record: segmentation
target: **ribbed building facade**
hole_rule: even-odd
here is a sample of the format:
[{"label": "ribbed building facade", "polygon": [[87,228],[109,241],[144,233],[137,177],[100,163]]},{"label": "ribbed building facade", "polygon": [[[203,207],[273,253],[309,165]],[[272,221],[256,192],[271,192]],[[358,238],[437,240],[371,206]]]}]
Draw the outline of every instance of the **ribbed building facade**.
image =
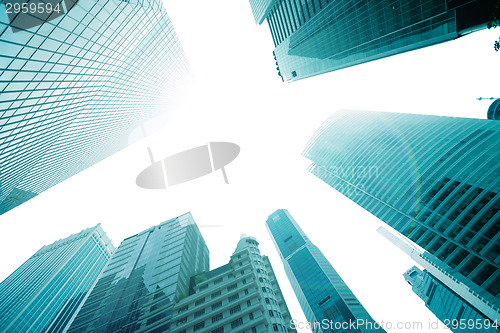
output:
[{"label": "ribbed building facade", "polygon": [[121,243],[73,322],[68,332],[168,332],[171,328],[172,310],[176,301],[189,292],[191,276],[209,269],[209,253],[203,238],[190,213],[187,213],[127,238]]},{"label": "ribbed building facade", "polygon": [[[321,252],[308,238],[297,223],[286,209],[280,209],[269,216],[266,225],[285,268],[285,271],[308,321],[312,326],[313,332],[386,332],[371,317],[336,271]],[[360,323],[353,326],[349,325],[352,323]]]},{"label": "ribbed building facade", "polygon": [[454,333],[468,332],[481,333],[496,333],[500,332],[500,323],[490,320],[482,313],[472,305],[459,296],[438,279],[425,270],[423,271],[414,266],[404,273],[405,280],[412,286],[413,292],[421,298],[425,303],[426,307],[430,310]]},{"label": "ribbed building facade", "polygon": [[310,172],[426,250],[433,263],[469,287],[472,292],[498,310],[500,306],[499,296],[500,290],[500,128],[499,122],[486,120],[350,110],[336,112],[314,134],[302,154],[311,161]]},{"label": "ribbed building facade", "polygon": [[[47,189],[127,146],[131,132],[149,119],[167,111],[174,96],[189,70],[186,58],[169,18],[160,0],[83,0],[75,1],[67,0],[59,4],[64,13],[52,13],[50,17],[41,18],[41,14],[25,13],[7,15],[4,9],[0,13],[0,215]],[[45,1],[38,3],[47,11]]]},{"label": "ribbed building facade", "polygon": [[495,100],[494,100],[488,109],[487,116],[488,119],[493,120],[500,120],[500,98]]},{"label": "ribbed building facade", "polygon": [[334,1],[330,0],[249,0],[257,24],[267,21],[275,47],[274,52],[280,74],[287,81],[293,81],[355,65],[457,38],[472,31],[485,27],[491,19],[496,0],[468,0],[464,1],[446,0],[392,0],[388,1],[370,0],[365,1],[353,0]]},{"label": "ribbed building facade", "polygon": [[193,332],[214,333],[230,332],[235,333],[241,333],[296,332],[290,327],[291,317],[268,258],[261,255],[255,238],[243,235],[234,252],[229,263],[213,270],[201,273],[192,277],[190,292],[175,305],[173,324],[171,333],[189,333]]},{"label": "ribbed building facade", "polygon": [[38,251],[0,284],[0,332],[65,332],[84,299],[96,281],[115,249],[101,227],[99,225],[43,247]]}]

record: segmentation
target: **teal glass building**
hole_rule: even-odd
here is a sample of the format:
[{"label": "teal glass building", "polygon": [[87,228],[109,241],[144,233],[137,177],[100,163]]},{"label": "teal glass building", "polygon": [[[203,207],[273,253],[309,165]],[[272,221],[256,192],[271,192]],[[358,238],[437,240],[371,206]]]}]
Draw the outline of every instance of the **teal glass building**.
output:
[{"label": "teal glass building", "polygon": [[500,98],[495,100],[494,100],[488,109],[487,116],[488,119],[493,120],[500,120]]},{"label": "teal glass building", "polygon": [[447,0],[392,0],[388,1],[370,0],[344,0],[340,1],[324,0],[249,0],[257,24],[267,21],[275,47],[274,54],[280,75],[287,81],[293,81],[355,65],[457,38],[472,31],[482,28],[491,20],[496,0],[467,0],[463,1]]},{"label": "teal glass building", "polygon": [[[171,107],[177,90],[190,71],[185,55],[168,16],[160,0],[80,0],[71,5],[71,0],[60,2],[65,14],[53,15],[45,20],[36,19],[33,14],[18,14],[14,19],[8,16],[3,4],[13,2],[6,0],[1,6],[0,17],[0,215],[127,146],[130,134],[150,119],[161,115]],[[43,2],[57,3],[52,0]]]},{"label": "teal glass building", "polygon": [[426,307],[434,313],[439,320],[449,327],[450,330],[455,333],[496,333],[500,332],[500,323],[488,320],[488,318],[472,305],[459,296],[438,279],[425,270],[423,271],[414,266],[404,273],[405,280],[412,286],[412,290],[425,302]]},{"label": "teal glass building", "polygon": [[79,308],[115,249],[101,227],[98,225],[71,236],[57,241],[52,244],[44,246],[0,284],[0,332],[65,332],[70,324],[73,317]]},{"label": "teal glass building", "polygon": [[[309,323],[318,324],[312,332],[385,332],[371,317],[336,271],[321,252],[308,238],[287,210],[279,209],[269,216],[266,223],[269,232],[282,261],[288,278]],[[352,322],[357,322],[363,324],[352,326],[347,326]]]},{"label": "teal glass building", "polygon": [[123,240],[100,277],[72,324],[68,332],[151,332],[169,332],[173,306],[178,300],[188,295],[191,276],[207,271],[209,267],[209,251],[190,213],[188,213],[150,228]]},{"label": "teal glass building", "polygon": [[469,289],[468,291],[490,305],[500,317],[500,127],[499,121],[421,115],[348,110],[335,113],[317,130],[302,154],[312,162],[308,171],[426,250],[430,261]]}]

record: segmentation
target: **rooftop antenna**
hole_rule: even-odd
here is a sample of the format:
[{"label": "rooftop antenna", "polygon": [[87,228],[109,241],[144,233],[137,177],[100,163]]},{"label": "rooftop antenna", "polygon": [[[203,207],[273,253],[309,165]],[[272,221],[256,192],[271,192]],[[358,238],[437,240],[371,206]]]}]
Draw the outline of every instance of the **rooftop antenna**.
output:
[{"label": "rooftop antenna", "polygon": [[500,120],[500,98],[492,97],[488,98],[482,97],[477,98],[478,101],[485,100],[493,100],[493,101],[489,107],[487,113],[487,119],[490,120]]}]

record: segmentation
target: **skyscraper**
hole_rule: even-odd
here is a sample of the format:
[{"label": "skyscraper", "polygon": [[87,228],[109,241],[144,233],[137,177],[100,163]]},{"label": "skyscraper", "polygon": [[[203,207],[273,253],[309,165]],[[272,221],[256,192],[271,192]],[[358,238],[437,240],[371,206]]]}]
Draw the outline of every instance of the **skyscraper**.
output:
[{"label": "skyscraper", "polygon": [[494,100],[488,109],[487,116],[488,119],[493,120],[500,120],[500,98],[495,100]]},{"label": "skyscraper", "polygon": [[[480,329],[481,323],[483,328],[487,328],[493,326],[500,321],[500,310],[493,304],[489,302],[478,294],[463,282],[442,269],[441,263],[432,255],[426,251],[423,252],[415,246],[407,239],[402,236],[398,237],[383,227],[379,227],[377,231],[392,243],[409,256],[419,265],[424,269],[424,272],[413,273],[413,269],[408,270],[405,276],[407,280],[413,287],[413,291],[426,302],[426,306],[445,324],[461,322],[481,322],[474,327],[473,326],[467,328]],[[438,297],[435,300],[431,295],[432,289],[435,289],[433,283],[426,283],[432,280],[436,285],[442,285],[444,289],[439,289]],[[464,309],[469,306],[470,310],[466,312],[455,310],[455,305],[463,305]],[[489,326],[485,321],[489,320]],[[427,282],[424,283],[425,278]]]},{"label": "skyscraper", "polygon": [[101,227],[97,226],[57,241],[50,245],[45,245],[0,284],[0,332],[64,332],[67,328],[76,312],[93,285],[115,249]]},{"label": "skyscraper", "polygon": [[249,0],[257,24],[267,21],[275,47],[274,54],[280,75],[288,81],[293,81],[378,59],[454,39],[475,30],[486,27],[487,23],[492,20],[496,0],[468,0],[464,1],[442,0],[414,0],[404,1],[400,0],[382,1],[374,0],[366,1],[344,0],[340,1],[322,0]]},{"label": "skyscraper", "polygon": [[208,270],[209,266],[208,250],[201,234],[190,213],[188,213],[150,228],[123,240],[104,271],[73,322],[68,332],[111,331],[118,329],[129,332],[141,331],[156,332],[166,332],[170,329],[173,307],[176,301],[189,292],[190,277]]},{"label": "skyscraper", "polygon": [[451,276],[465,285],[476,295],[488,303],[500,314],[500,193],[500,123],[495,121],[422,115],[361,111],[339,111],[330,117],[315,133],[302,154],[311,161],[310,172],[423,248],[428,252],[428,260]]},{"label": "skyscraper", "polygon": [[[66,12],[57,14],[53,11],[49,18],[41,19],[39,12],[20,13],[8,16],[4,10],[0,12],[0,101],[0,215],[60,182],[127,146],[131,132],[150,118],[161,115],[170,106],[179,86],[189,69],[185,55],[168,16],[160,0],[132,0],[128,1],[104,0],[95,1],[85,0],[76,1],[66,0],[59,4]],[[50,1],[40,2],[36,8],[46,11],[58,2]],[[12,5],[12,0],[5,2]]]},{"label": "skyscraper", "polygon": [[[317,325],[313,331],[318,332],[385,332],[371,317],[321,252],[308,238],[287,210],[279,209],[269,216],[266,225],[284,265],[285,270],[301,306],[308,321]],[[351,323],[358,323],[351,327]]]},{"label": "skyscraper", "polygon": [[405,280],[412,286],[412,290],[425,302],[426,307],[430,309],[452,332],[496,333],[500,332],[498,322],[491,321],[483,314],[473,306],[465,301],[439,280],[431,274],[425,270],[423,271],[414,266],[404,273]]},{"label": "skyscraper", "polygon": [[238,333],[243,332],[296,332],[290,326],[291,318],[271,265],[267,257],[261,255],[255,238],[243,235],[238,243],[237,247],[228,264],[192,277],[190,292],[175,305],[171,333],[192,332],[196,331],[217,333],[230,332]]}]

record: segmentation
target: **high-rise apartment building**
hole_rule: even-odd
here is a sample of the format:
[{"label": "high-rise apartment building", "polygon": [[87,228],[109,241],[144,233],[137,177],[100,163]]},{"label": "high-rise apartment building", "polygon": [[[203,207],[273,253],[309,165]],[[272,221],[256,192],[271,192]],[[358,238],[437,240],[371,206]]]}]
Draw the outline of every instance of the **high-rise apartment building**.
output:
[{"label": "high-rise apartment building", "polygon": [[172,310],[176,301],[189,292],[191,276],[209,270],[209,252],[201,234],[190,213],[188,213],[150,228],[123,240],[103,272],[72,324],[68,332],[110,332],[119,329],[124,332],[168,332],[171,326]]},{"label": "high-rise apartment building", "polygon": [[308,238],[287,210],[279,209],[268,217],[266,225],[284,265],[286,273],[309,323],[313,324],[313,332],[385,332],[371,317],[336,271],[321,252]]},{"label": "high-rise apartment building", "polygon": [[330,117],[315,133],[302,154],[311,161],[310,172],[426,250],[428,260],[445,272],[468,287],[469,291],[499,312],[500,304],[500,123],[488,120],[363,111],[339,111]]},{"label": "high-rise apartment building", "polygon": [[412,286],[412,290],[425,302],[426,307],[430,309],[452,332],[458,333],[463,332],[486,333],[496,333],[500,332],[498,329],[500,323],[490,320],[476,308],[455,293],[442,282],[427,271],[423,271],[414,266],[404,273],[405,280]]},{"label": "high-rise apartment building", "polygon": [[0,284],[0,332],[65,332],[79,308],[115,249],[101,227],[98,225],[71,236],[57,241],[52,244],[44,246]]},{"label": "high-rise apartment building", "polygon": [[16,1],[6,0],[6,10],[0,11],[0,215],[73,175],[127,146],[131,133],[149,119],[160,115],[169,108],[179,86],[189,69],[185,55],[168,16],[160,0],[126,0],[34,1],[16,14]]},{"label": "high-rise apartment building", "polygon": [[257,24],[267,21],[275,47],[274,54],[280,75],[288,81],[294,81],[370,61],[454,39],[475,30],[486,27],[487,22],[492,21],[496,0],[467,0],[463,1],[447,0],[393,0],[387,1],[371,0],[367,1],[347,0],[338,1],[324,0],[249,0]]},{"label": "high-rise apartment building", "polygon": [[276,278],[268,258],[261,255],[255,238],[243,235],[238,244],[228,264],[210,271],[204,272],[192,277],[190,292],[175,305],[171,333],[189,333],[193,332],[216,333],[230,332],[239,333],[296,332],[290,325],[291,318]]}]

